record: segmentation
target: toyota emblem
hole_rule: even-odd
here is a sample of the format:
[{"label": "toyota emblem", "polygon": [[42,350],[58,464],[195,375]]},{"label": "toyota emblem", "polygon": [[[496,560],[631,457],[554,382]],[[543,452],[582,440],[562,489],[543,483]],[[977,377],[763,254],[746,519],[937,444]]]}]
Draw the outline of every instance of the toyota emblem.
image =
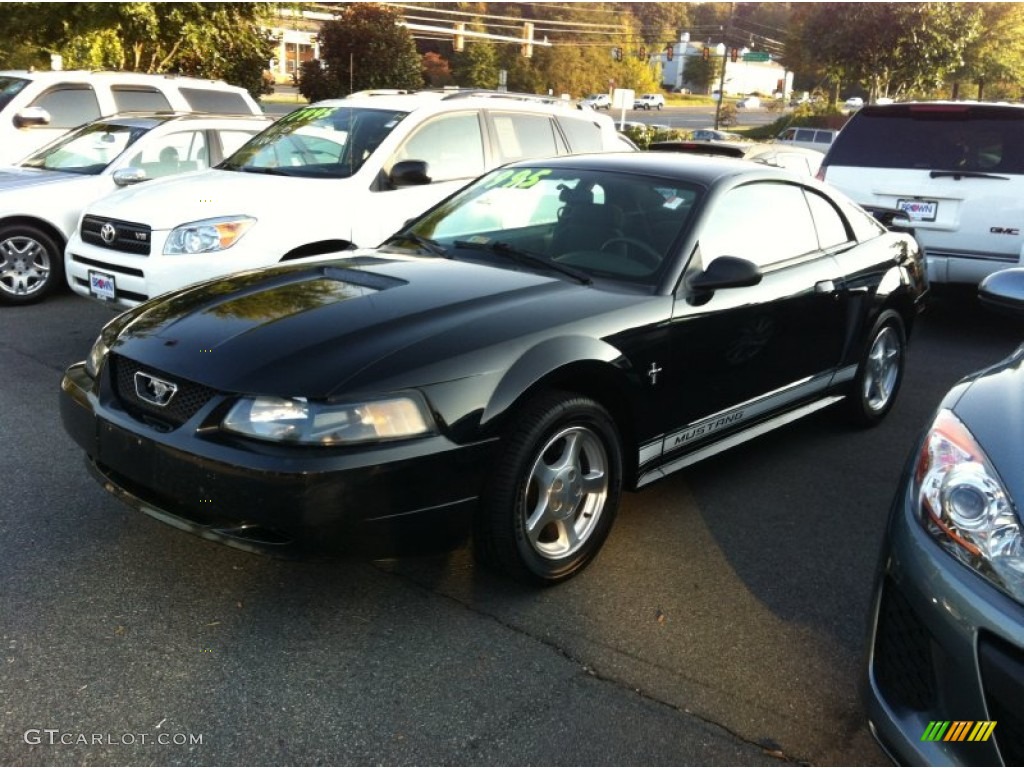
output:
[{"label": "toyota emblem", "polygon": [[115,240],[117,233],[117,229],[109,222],[103,224],[100,230],[100,236],[103,242],[110,244]]}]

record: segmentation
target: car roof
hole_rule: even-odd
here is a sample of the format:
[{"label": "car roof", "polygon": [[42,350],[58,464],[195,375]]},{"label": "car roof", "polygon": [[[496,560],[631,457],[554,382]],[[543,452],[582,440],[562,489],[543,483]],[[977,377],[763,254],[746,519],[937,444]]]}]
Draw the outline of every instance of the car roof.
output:
[{"label": "car roof", "polygon": [[879,114],[906,114],[919,111],[945,111],[992,110],[999,111],[1010,110],[1017,111],[1024,110],[1024,105],[1004,102],[988,102],[963,100],[957,101],[937,100],[935,101],[915,101],[886,104],[874,104],[865,106],[857,113],[870,115]]},{"label": "car roof", "polygon": [[797,177],[791,172],[738,159],[685,153],[658,152],[626,153],[615,152],[574,155],[540,160],[528,160],[515,163],[505,167],[529,167],[560,168],[601,172],[642,174],[657,177],[670,177],[677,175],[689,181],[711,186],[724,178],[744,175],[761,178],[777,178],[791,181]]},{"label": "car roof", "polygon": [[218,121],[270,123],[273,119],[265,115],[241,114],[228,114],[197,112],[184,112],[162,111],[153,112],[141,111],[117,113],[113,115],[100,118],[92,122],[125,125],[152,126],[172,122]]},{"label": "car roof", "polygon": [[649,147],[649,151],[664,152],[678,152],[743,158],[747,152],[757,145],[751,142],[719,140],[666,140],[668,141],[652,142]]},{"label": "car roof", "polygon": [[356,92],[343,99],[331,99],[318,102],[311,106],[325,107],[352,106],[356,104],[367,107],[409,112],[420,110],[427,111],[453,111],[461,107],[473,106],[479,108],[485,107],[522,111],[540,111],[564,113],[579,113],[575,103],[569,100],[536,94],[530,94],[492,91],[481,89],[454,90],[434,90],[408,91],[384,90]]},{"label": "car roof", "polygon": [[215,85],[220,89],[227,88],[235,90],[246,90],[240,86],[231,85],[219,80],[199,78],[174,74],[155,74],[123,71],[91,70],[58,70],[54,71],[46,70],[1,70],[0,76],[13,77],[43,82],[52,81],[94,79],[116,79],[125,82],[135,81],[144,82],[160,79],[173,81],[181,85],[194,86],[204,86]]}]

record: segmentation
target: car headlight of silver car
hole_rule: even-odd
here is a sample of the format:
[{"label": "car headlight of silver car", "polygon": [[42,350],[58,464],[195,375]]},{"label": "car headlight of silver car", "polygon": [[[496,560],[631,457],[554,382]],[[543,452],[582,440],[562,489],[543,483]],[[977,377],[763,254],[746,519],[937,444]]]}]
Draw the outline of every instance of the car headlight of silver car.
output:
[{"label": "car headlight of silver car", "polygon": [[256,219],[244,216],[231,216],[214,218],[181,225],[170,232],[163,249],[165,255],[184,255],[216,252],[226,250],[234,245],[255,223]]},{"label": "car headlight of silver car", "polygon": [[312,402],[304,398],[250,397],[240,399],[223,420],[222,427],[226,430],[258,439],[278,442],[319,445],[341,445],[408,438],[427,435],[433,432],[433,422],[425,402],[416,393],[404,393],[377,399],[368,399],[357,402],[333,403]]},{"label": "car headlight of silver car", "polygon": [[1018,600],[1024,603],[1024,535],[1011,498],[992,464],[966,426],[950,410],[941,410],[922,445],[915,467],[914,489],[922,523],[946,551]]}]

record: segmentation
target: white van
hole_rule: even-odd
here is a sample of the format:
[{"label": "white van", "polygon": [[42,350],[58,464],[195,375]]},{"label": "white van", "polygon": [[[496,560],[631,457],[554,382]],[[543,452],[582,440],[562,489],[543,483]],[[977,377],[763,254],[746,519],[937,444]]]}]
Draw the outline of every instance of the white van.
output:
[{"label": "white van", "polygon": [[123,72],[57,71],[0,71],[0,166],[16,163],[73,128],[105,116],[127,112],[208,112],[222,114],[263,114],[260,106],[245,89],[219,81],[185,77]]},{"label": "white van", "polygon": [[361,246],[374,247],[415,217],[491,168],[513,161],[588,152],[623,151],[610,116],[576,108],[571,103],[539,96],[465,91],[400,94],[359,94],[298,109],[277,121],[214,169],[167,180],[158,180],[106,197],[89,206],[66,249],[65,264],[69,285],[78,293],[126,307],[192,283],[285,260],[319,255]]},{"label": "white van", "polygon": [[973,102],[922,102],[864,106],[847,123],[824,160],[819,176],[862,205],[900,210],[909,218],[925,254],[929,280],[934,284],[976,284],[993,271],[1024,265],[1024,106]]},{"label": "white van", "polygon": [[776,141],[790,145],[818,151],[823,153],[827,152],[838,133],[837,130],[805,127],[792,127],[786,129],[776,137]]}]

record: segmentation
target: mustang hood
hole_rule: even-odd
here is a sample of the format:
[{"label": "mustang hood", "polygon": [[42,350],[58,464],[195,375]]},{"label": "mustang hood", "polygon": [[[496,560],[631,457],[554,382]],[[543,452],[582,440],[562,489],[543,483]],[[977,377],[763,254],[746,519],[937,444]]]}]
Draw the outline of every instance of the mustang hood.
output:
[{"label": "mustang hood", "polygon": [[[144,305],[124,316],[127,322],[112,350],[171,376],[180,376],[226,392],[323,398],[339,392],[424,385],[489,372],[487,352],[505,343],[529,345],[531,333],[545,333],[582,317],[600,315],[604,301],[609,311],[638,303],[646,297],[600,291],[554,277],[443,259],[359,256],[255,271],[203,284]],[[462,371],[457,361],[473,356]],[[434,365],[444,360],[443,373]]]}]

